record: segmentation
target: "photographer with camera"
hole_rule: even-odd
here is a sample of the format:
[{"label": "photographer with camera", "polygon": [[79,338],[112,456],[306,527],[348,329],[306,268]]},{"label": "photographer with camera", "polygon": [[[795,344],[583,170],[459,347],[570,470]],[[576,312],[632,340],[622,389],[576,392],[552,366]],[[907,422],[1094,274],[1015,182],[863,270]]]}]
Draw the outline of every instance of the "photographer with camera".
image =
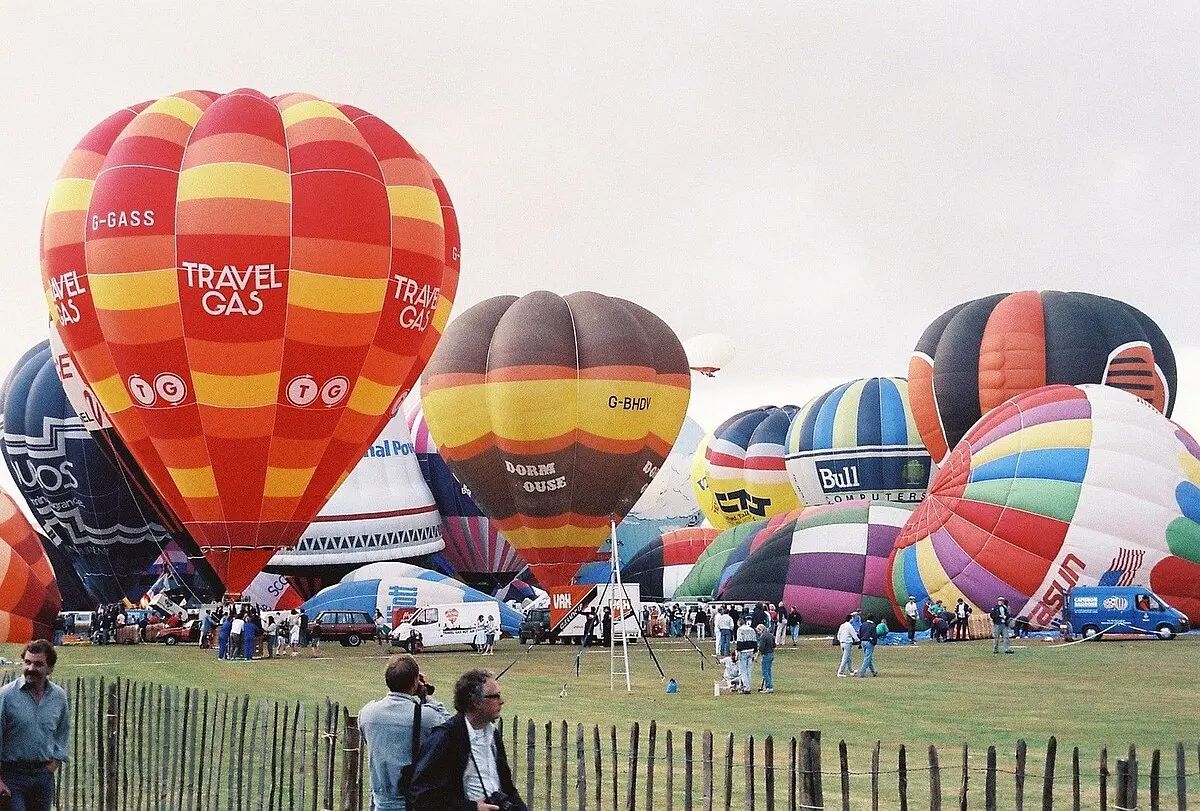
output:
[{"label": "photographer with camera", "polygon": [[358,714],[359,727],[367,742],[369,755],[370,784],[374,808],[380,811],[406,811],[410,807],[406,802],[411,782],[414,742],[422,752],[433,731],[452,718],[442,703],[428,698],[434,693],[434,686],[427,683],[415,658],[408,654],[398,654],[390,658],[385,670],[385,681],[389,691],[383,698],[367,703]]},{"label": "photographer with camera", "polygon": [[459,678],[454,687],[454,704],[457,714],[446,724],[438,728],[423,751],[415,770],[411,795],[413,811],[528,811],[513,782],[502,739],[494,723],[500,717],[503,701],[495,674],[486,670],[469,670]]}]

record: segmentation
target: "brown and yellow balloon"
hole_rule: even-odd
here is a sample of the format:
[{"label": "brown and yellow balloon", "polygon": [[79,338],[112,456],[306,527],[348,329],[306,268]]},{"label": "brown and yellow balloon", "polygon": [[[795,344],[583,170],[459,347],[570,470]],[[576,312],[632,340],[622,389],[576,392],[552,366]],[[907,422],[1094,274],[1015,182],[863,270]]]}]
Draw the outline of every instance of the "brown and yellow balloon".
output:
[{"label": "brown and yellow balloon", "polygon": [[422,378],[422,403],[428,427],[448,464],[483,510],[527,560],[544,587],[569,584],[581,564],[596,559],[596,549],[609,536],[610,522],[626,516],[665,460],[685,418],[690,394],[689,363],[678,338],[663,320],[635,303],[591,292],[578,292],[562,297],[544,290],[521,296],[501,296],[481,302],[450,323]]}]

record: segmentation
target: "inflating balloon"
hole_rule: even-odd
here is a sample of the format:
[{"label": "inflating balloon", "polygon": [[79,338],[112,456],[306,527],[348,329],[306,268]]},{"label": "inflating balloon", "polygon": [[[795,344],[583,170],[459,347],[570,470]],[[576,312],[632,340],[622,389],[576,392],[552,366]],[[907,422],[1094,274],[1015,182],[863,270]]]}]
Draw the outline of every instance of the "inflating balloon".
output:
[{"label": "inflating balloon", "polygon": [[457,235],[446,228],[447,198],[422,157],[393,129],[364,111],[299,93],[272,98],[245,88],[225,95],[192,90],[118,111],[88,133],[69,157],[51,193],[42,230],[42,276],[53,319],[71,358],[143,471],[211,561],[228,588],[240,592],[276,551],[291,546],[386,424],[394,403],[413,385],[449,313],[458,264]]},{"label": "inflating balloon", "polygon": [[542,290],[522,297],[502,296],[477,304],[450,324],[422,379],[422,403],[426,420],[442,455],[482,509],[526,559],[544,587],[567,585],[582,563],[596,558],[596,549],[610,533],[610,523],[627,515],[666,459],[683,422],[690,393],[690,375],[684,351],[671,329],[653,313],[631,302],[585,291],[560,297]]},{"label": "inflating balloon", "polygon": [[736,348],[730,336],[719,333],[705,333],[688,338],[683,344],[691,369],[708,377],[713,377],[730,363],[736,353]]},{"label": "inflating balloon", "polygon": [[51,566],[38,535],[20,512],[16,504],[7,494],[0,491],[0,642],[26,642],[38,638],[51,639],[54,622],[62,604]]},{"label": "inflating balloon", "polygon": [[676,588],[687,576],[699,557],[720,532],[716,529],[693,527],[666,532],[634,556],[622,567],[622,582],[639,584],[641,599],[660,600],[669,600],[673,598]]},{"label": "inflating balloon", "polygon": [[799,407],[790,405],[781,407],[769,406],[741,412],[728,419],[715,429],[705,445],[703,475],[695,479],[697,501],[703,509],[713,509],[706,514],[713,526],[722,529],[771,517],[796,508],[801,505],[790,482],[785,462],[785,446],[788,428]]},{"label": "inflating balloon", "polygon": [[43,341],[24,354],[0,390],[0,403],[3,407],[3,456],[18,490],[51,543],[59,549],[96,603],[138,602],[161,573],[151,566],[173,539],[149,504],[135,493],[127,479],[80,420],[59,379],[48,341]]},{"label": "inflating balloon", "polygon": [[939,464],[982,414],[1016,395],[1047,384],[1102,383],[1124,389],[1144,399],[1166,416],[1171,416],[1176,388],[1176,366],[1172,348],[1160,329],[1149,317],[1127,303],[1087,293],[1048,291],[1027,291],[986,297],[958,305],[937,318],[923,333],[910,359],[908,379],[911,407],[921,436],[935,463]]},{"label": "inflating balloon", "polygon": [[697,598],[712,598],[729,558],[746,539],[754,537],[768,525],[766,520],[742,524],[719,533],[697,559],[691,569],[675,589],[674,599]]},{"label": "inflating balloon", "polygon": [[789,428],[786,443],[786,467],[792,483],[802,503],[812,505],[858,500],[915,505],[925,496],[932,463],[919,435],[908,405],[908,386],[904,378],[868,378],[845,383],[814,398],[795,415]]},{"label": "inflating balloon", "polygon": [[976,607],[990,607],[998,597],[1006,597],[1014,614],[1027,616],[1033,626],[1049,626],[1061,612],[1064,591],[1075,585],[1147,585],[1174,607],[1195,618],[1200,614],[1200,449],[1194,439],[1139,398],[1110,386],[1047,386],[1022,394],[988,413],[953,450],[932,483],[929,494],[898,536],[889,564],[889,595],[894,599],[939,599],[952,606],[960,597]]},{"label": "inflating balloon", "polygon": [[491,593],[507,584],[528,564],[474,501],[466,487],[460,482],[440,455],[427,427],[419,402],[407,415],[407,426],[412,437],[420,469],[442,516],[443,555],[458,577],[474,588]]},{"label": "inflating balloon", "polygon": [[398,561],[435,554],[443,549],[441,517],[422,474],[403,414],[395,415],[349,475],[311,523],[294,547],[275,553],[265,571],[288,576],[301,595],[307,597],[339,581],[351,571],[370,563]]},{"label": "inflating balloon", "polygon": [[860,610],[878,620],[890,617],[894,608],[888,595],[888,558],[900,529],[911,515],[912,506],[879,504],[858,501],[804,508],[791,520],[776,528],[753,550],[717,591],[719,600],[780,602],[801,612],[807,631],[835,630],[848,613]]}]

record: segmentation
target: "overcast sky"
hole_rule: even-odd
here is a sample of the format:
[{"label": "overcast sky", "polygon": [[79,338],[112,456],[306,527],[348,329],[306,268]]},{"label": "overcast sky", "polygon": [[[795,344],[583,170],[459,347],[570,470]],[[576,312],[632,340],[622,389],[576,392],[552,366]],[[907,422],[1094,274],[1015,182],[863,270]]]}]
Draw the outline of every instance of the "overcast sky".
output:
[{"label": "overcast sky", "polygon": [[1175,346],[1180,364],[1179,422],[1200,431],[1200,338],[1197,271],[1200,248],[1200,10],[1186,3],[494,3],[7,3],[0,4],[4,103],[0,108],[1,189],[0,366],[5,370],[46,332],[37,253],[41,214],[50,184],[79,136],[122,106],[184,89],[302,91],[369,109],[389,122],[430,158],[447,183],[462,225],[463,272],[456,310],[496,294],[589,289],[634,299],[662,316],[682,338],[713,330],[728,334],[739,348],[734,363],[718,379],[697,381],[693,414],[707,429],[740,408],[803,400],[835,383],[865,375],[905,375],[908,355],[927,323],[955,303],[995,292],[1022,289],[1085,290],[1129,301],[1157,320]]}]

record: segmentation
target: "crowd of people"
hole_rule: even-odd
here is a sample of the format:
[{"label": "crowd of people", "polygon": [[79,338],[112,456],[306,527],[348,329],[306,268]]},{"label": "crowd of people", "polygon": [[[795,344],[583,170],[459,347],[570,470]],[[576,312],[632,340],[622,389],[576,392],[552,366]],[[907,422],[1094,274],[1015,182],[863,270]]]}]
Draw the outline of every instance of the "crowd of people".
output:
[{"label": "crowd of people", "polygon": [[227,604],[202,612],[199,642],[201,648],[211,648],[215,640],[218,660],[238,660],[251,661],[257,658],[271,659],[281,657],[289,652],[295,658],[304,647],[309,648],[311,656],[316,657],[320,640],[319,625],[310,625],[306,612],[295,608],[279,617],[276,612],[265,613],[252,605],[235,605]]}]

